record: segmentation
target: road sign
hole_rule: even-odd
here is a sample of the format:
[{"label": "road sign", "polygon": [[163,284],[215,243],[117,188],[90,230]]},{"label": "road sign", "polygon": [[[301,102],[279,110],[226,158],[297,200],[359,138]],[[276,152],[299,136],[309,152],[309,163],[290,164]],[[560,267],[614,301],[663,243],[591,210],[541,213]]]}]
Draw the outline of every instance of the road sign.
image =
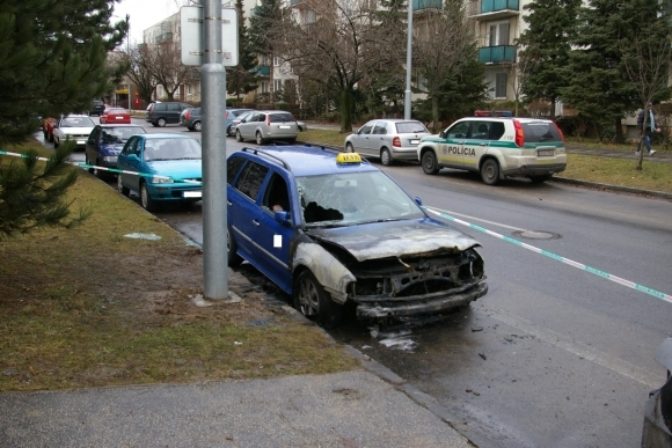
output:
[{"label": "road sign", "polygon": [[[204,12],[204,7],[192,6],[190,7],[183,7],[180,9],[181,31],[181,60],[184,65],[194,65],[199,66],[203,63],[204,47],[204,34],[203,30]],[[238,16],[235,8],[222,8],[221,21],[222,39],[221,56],[223,66],[234,66],[238,65],[239,56],[238,48],[239,44],[238,39]]]}]

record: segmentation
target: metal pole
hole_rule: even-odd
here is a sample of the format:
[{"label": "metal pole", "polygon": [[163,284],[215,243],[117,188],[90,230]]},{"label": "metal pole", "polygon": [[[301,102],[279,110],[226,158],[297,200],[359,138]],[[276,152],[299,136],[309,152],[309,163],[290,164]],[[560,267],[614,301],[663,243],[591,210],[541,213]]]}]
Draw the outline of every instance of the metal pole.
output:
[{"label": "metal pole", "polygon": [[411,82],[412,60],[412,41],[413,19],[413,11],[412,6],[413,0],[408,0],[408,13],[407,46],[406,75],[406,83],[404,107],[404,119],[409,120],[411,117]]},{"label": "metal pole", "polygon": [[201,80],[203,89],[202,102],[204,117],[202,135],[203,159],[203,232],[204,268],[204,294],[206,299],[216,300],[228,298],[228,259],[226,237],[227,233],[226,182],[226,139],[222,125],[226,109],[226,77],[225,68],[222,62],[222,7],[221,0],[204,0],[204,55],[201,67]]}]

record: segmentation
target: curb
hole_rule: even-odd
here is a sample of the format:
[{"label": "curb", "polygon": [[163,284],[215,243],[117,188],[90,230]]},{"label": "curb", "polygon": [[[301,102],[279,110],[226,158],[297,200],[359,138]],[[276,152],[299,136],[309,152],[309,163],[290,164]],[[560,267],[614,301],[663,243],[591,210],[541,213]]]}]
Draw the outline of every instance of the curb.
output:
[{"label": "curb", "polygon": [[672,201],[672,193],[652,190],[646,190],[623,186],[609,184],[605,184],[580,180],[559,176],[555,175],[546,182],[555,182],[606,191],[627,193],[640,195],[658,198]]}]

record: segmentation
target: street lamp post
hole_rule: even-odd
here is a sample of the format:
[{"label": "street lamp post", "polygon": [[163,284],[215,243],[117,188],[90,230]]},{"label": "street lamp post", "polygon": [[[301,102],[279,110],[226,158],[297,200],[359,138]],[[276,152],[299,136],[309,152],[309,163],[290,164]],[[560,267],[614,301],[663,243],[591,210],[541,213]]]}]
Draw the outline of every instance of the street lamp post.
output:
[{"label": "street lamp post", "polygon": [[411,87],[412,53],[412,40],[413,18],[412,0],[408,0],[408,18],[407,41],[406,79],[406,83],[404,107],[404,119],[409,120],[411,117]]}]

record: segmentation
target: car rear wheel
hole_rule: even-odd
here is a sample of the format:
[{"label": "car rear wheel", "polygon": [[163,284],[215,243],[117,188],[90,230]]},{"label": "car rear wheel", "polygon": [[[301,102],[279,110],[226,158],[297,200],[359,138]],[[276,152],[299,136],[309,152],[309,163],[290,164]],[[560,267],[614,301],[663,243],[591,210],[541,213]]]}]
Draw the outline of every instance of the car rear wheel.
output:
[{"label": "car rear wheel", "polygon": [[392,159],[390,151],[386,148],[382,148],[380,153],[380,157],[381,163],[384,166],[388,166],[392,163]]},{"label": "car rear wheel", "polygon": [[196,121],[193,125],[193,130],[198,131],[196,132],[201,132],[202,128],[202,125],[200,121]]},{"label": "car rear wheel", "polygon": [[294,305],[303,315],[311,319],[315,319],[325,327],[332,327],[339,323],[343,316],[343,306],[332,301],[324,289],[311,272],[307,270],[303,270],[297,277],[294,292]]},{"label": "car rear wheel", "polygon": [[129,189],[124,186],[123,185],[122,181],[121,174],[117,174],[117,189],[121,194],[125,196],[129,196]]},{"label": "car rear wheel", "polygon": [[156,210],[156,203],[151,197],[145,182],[143,182],[140,187],[140,201],[143,208],[150,212]]},{"label": "car rear wheel", "polygon": [[480,171],[481,177],[484,183],[488,185],[495,185],[499,180],[499,173],[500,171],[498,162],[495,159],[489,158],[482,163]]},{"label": "car rear wheel", "polygon": [[263,137],[262,136],[261,132],[257,131],[255,136],[256,144],[259,145],[263,145],[264,141]]},{"label": "car rear wheel", "polygon": [[423,172],[426,174],[433,175],[438,173],[439,169],[438,162],[435,153],[431,150],[426,150],[422,155],[422,160],[421,158]]},{"label": "car rear wheel", "polygon": [[160,127],[164,127],[166,126],[166,122],[165,118],[159,118],[157,121],[158,126]]},{"label": "car rear wheel", "polygon": [[236,130],[235,136],[237,141],[239,142],[243,142],[243,139],[241,134],[239,130]]},{"label": "car rear wheel", "polygon": [[237,253],[237,248],[234,240],[231,235],[231,229],[229,228],[227,232],[227,250],[228,266],[233,267],[237,267],[242,263],[243,259]]},{"label": "car rear wheel", "polygon": [[345,147],[345,152],[350,153],[354,152],[354,149],[351,143],[347,143]]}]

